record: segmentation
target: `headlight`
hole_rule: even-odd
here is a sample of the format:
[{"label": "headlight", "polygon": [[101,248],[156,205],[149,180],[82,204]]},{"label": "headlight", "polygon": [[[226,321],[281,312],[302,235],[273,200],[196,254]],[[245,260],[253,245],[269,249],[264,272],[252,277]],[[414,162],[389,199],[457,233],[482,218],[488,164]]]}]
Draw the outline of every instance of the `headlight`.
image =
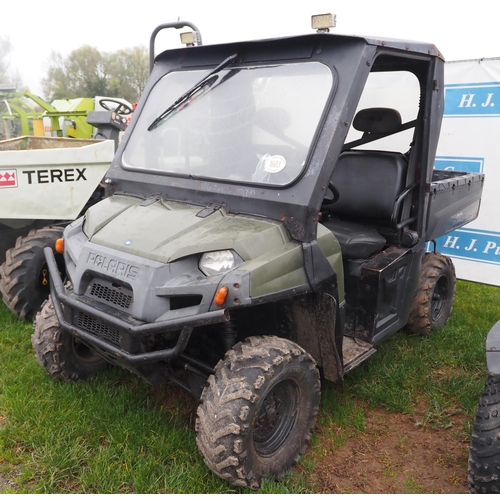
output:
[{"label": "headlight", "polygon": [[216,251],[203,254],[199,262],[199,267],[202,272],[208,276],[211,276],[223,273],[232,269],[236,263],[235,255],[229,250],[225,250],[223,251]]}]

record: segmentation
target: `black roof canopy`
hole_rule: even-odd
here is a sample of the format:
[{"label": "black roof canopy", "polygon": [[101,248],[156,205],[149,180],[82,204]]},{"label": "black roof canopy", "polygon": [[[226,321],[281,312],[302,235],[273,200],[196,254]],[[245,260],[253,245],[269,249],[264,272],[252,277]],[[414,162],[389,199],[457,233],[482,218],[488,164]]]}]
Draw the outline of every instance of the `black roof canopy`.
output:
[{"label": "black roof canopy", "polygon": [[[216,45],[206,45],[166,51],[157,56],[152,73],[136,110],[134,118],[118,150],[109,173],[111,183],[110,192],[124,192],[146,197],[158,193],[167,198],[207,206],[224,206],[231,212],[261,216],[283,221],[294,239],[301,241],[315,240],[318,213],[337,158],[341,151],[360,96],[370,71],[406,70],[415,73],[419,79],[422,90],[422,104],[428,111],[421,116],[430,115],[432,106],[441,113],[434,113],[435,119],[422,123],[421,137],[435,136],[424,157],[433,162],[442,113],[442,96],[434,102],[431,92],[442,84],[443,57],[433,44],[387,39],[378,39],[329,34],[314,34],[302,36]],[[123,153],[132,135],[139,133],[138,122],[153,88],[164,76],[176,71],[211,70],[232,54],[238,54],[234,67],[268,64],[282,64],[315,60],[330,68],[335,81],[320,119],[301,175],[290,184],[281,186],[267,186],[232,180],[176,176],[155,171],[147,172],[123,164]],[[158,115],[164,110],[158,108]]]}]

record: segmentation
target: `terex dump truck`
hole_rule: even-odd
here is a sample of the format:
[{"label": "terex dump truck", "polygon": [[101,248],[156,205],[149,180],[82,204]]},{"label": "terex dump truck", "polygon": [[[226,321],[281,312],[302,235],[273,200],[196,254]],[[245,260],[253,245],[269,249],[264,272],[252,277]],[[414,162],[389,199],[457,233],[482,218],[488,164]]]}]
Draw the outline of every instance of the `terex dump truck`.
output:
[{"label": "terex dump truck", "polygon": [[[312,433],[320,399],[320,376],[340,384],[346,373],[374,353],[379,343],[402,328],[425,335],[444,325],[452,309],[455,287],[453,262],[436,251],[426,253],[426,243],[475,219],[478,213],[484,177],[478,174],[432,171],[444,103],[443,57],[432,44],[337,35],[320,31],[311,35],[170,50],[158,55],[148,83],[106,178],[107,197],[66,228],[63,237],[67,282],[58,275],[52,250],[45,251],[53,282],[51,296],[37,316],[32,341],[39,363],[55,378],[69,381],[87,378],[111,363],[128,369],[154,385],[170,379],[200,399],[196,426],[197,442],[209,468],[232,484],[256,488],[265,476],[279,477],[300,458]],[[357,109],[367,78],[380,72],[409,76],[416,82],[415,115],[404,119],[398,110],[384,104],[377,108]],[[384,137],[402,135],[402,150],[384,150]],[[358,138],[347,140],[349,129],[358,130]]]},{"label": "terex dump truck", "polygon": [[[132,108],[122,102],[105,98],[98,102],[107,111],[90,111],[87,116],[88,125],[98,128],[93,139],[76,139],[64,137],[48,137],[26,136],[0,141],[0,293],[6,306],[21,319],[32,321],[36,313],[49,294],[48,270],[43,252],[44,247],[53,246],[56,240],[61,237],[63,229],[70,221],[74,220],[91,205],[102,199],[104,192],[102,181],[116,150],[120,134],[126,127],[126,116],[132,113]],[[59,272],[64,275],[64,262],[61,255],[56,256]],[[109,110],[113,104],[117,109]]]}]

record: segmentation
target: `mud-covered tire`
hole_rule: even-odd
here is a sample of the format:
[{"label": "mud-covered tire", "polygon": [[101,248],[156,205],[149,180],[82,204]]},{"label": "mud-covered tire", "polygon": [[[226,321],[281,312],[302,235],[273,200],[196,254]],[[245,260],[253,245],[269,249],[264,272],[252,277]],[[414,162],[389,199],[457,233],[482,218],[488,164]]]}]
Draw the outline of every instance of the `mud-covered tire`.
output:
[{"label": "mud-covered tire", "polygon": [[34,332],[32,336],[32,345],[35,351],[37,362],[55,379],[65,381],[76,381],[88,379],[97,373],[107,368],[109,364],[93,350],[79,341],[69,333],[61,328],[54,309],[52,299],[50,296],[35,317]]},{"label": "mud-covered tire", "polygon": [[[32,321],[40,307],[49,295],[50,289],[48,269],[43,250],[47,247],[54,248],[55,241],[62,237],[63,227],[48,227],[40,229],[32,229],[27,236],[17,238],[15,246],[6,252],[6,260],[0,267],[0,290],[5,304],[16,316],[23,320]],[[63,273],[64,265],[62,255],[56,254],[56,261],[61,272]]]},{"label": "mud-covered tire", "polygon": [[471,493],[500,493],[500,375],[489,376],[482,393],[474,421],[470,446],[468,466],[468,475],[469,489]]},{"label": "mud-covered tire", "polygon": [[442,328],[446,323],[452,311],[456,286],[456,276],[453,262],[447,257],[438,253],[426,253],[423,259],[420,275],[411,307],[406,329],[409,333],[426,336],[430,335],[432,331]]},{"label": "mud-covered tire", "polygon": [[235,486],[258,488],[263,478],[270,477],[280,478],[298,459],[305,450],[315,423],[320,401],[320,383],[319,374],[312,356],[290,340],[274,337],[251,337],[233,347],[215,367],[215,374],[209,377],[209,384],[203,391],[196,421],[197,444],[208,467],[219,476]]}]

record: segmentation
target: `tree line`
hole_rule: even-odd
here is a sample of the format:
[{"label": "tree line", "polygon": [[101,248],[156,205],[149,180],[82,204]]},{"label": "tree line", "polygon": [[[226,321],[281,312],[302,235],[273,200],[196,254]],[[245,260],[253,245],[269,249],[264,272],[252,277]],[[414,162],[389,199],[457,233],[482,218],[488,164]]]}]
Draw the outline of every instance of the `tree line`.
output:
[{"label": "tree line", "polygon": [[113,52],[101,52],[93,46],[86,45],[74,50],[66,57],[55,51],[51,52],[46,77],[42,79],[42,86],[45,97],[50,103],[53,99],[103,96],[124,98],[130,102],[137,102],[146,84],[149,74],[149,55],[145,46],[139,46],[123,49]]},{"label": "tree line", "polygon": [[0,35],[0,84],[12,84],[17,87],[21,85],[21,77],[18,71],[12,71],[10,68],[10,55],[13,50],[13,47],[9,37],[7,36]]},{"label": "tree line", "polygon": [[[132,103],[137,102],[146,84],[149,74],[149,53],[145,46],[139,46],[123,49],[113,52],[101,52],[93,46],[84,45],[72,51],[68,56],[64,57],[58,52],[52,51],[48,62],[46,75],[42,80],[43,96],[49,103],[55,99],[65,99],[101,96],[124,98]],[[22,83],[19,71],[10,69],[10,56],[13,50],[13,46],[8,36],[0,35],[0,84],[12,84],[18,91],[22,91]]]}]

